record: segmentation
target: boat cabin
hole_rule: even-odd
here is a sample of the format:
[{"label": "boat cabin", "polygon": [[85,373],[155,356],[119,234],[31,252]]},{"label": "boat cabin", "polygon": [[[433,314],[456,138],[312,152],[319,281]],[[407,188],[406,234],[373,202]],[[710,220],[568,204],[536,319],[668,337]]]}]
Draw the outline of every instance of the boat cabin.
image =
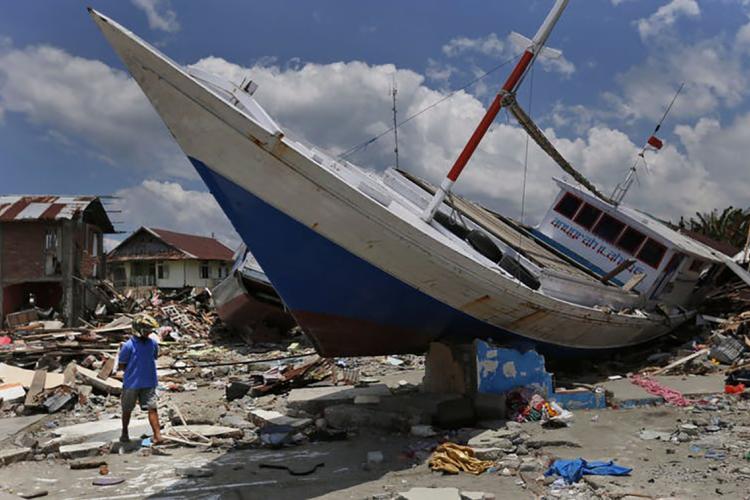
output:
[{"label": "boat cabin", "polygon": [[535,236],[600,276],[606,275],[625,263],[630,262],[623,270],[609,280],[613,283],[634,290],[647,299],[673,304],[686,305],[701,277],[706,275],[714,264],[723,261],[715,250],[672,229],[662,222],[645,213],[623,205],[615,206],[578,187],[556,178],[560,191],[541,223],[534,230]]}]

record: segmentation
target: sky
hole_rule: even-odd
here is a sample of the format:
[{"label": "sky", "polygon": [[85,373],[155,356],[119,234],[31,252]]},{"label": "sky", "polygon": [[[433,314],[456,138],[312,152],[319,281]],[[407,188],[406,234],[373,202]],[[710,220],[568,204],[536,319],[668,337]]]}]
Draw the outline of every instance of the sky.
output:
[{"label": "sky", "polygon": [[[400,167],[437,184],[447,172],[513,65],[507,63],[524,49],[510,32],[532,37],[554,0],[346,2],[342,0],[296,1],[98,0],[5,2],[0,22],[0,187],[4,194],[105,194],[117,229],[126,233],[144,225],[216,237],[234,247],[239,238],[150,105],[85,11],[87,4],[118,21],[180,63],[199,67],[239,81],[246,76],[259,84],[255,98],[281,125],[335,156],[387,130],[392,122],[390,88],[396,81],[400,120],[430,108],[399,128]],[[748,207],[750,139],[750,0],[571,0],[547,45],[563,52],[560,57],[540,59],[518,92],[518,100],[567,159],[606,194],[621,181],[681,83],[686,84],[659,134],[665,145],[660,152],[649,152],[625,203],[671,221],[715,208]],[[454,189],[459,193],[527,223],[538,222],[557,192],[552,176],[566,176],[533,142],[526,149],[527,137],[508,115],[500,114]],[[379,173],[395,163],[391,133],[348,158],[355,164]],[[492,69],[492,73],[467,87],[470,82]],[[124,233],[107,239],[112,246]]]}]

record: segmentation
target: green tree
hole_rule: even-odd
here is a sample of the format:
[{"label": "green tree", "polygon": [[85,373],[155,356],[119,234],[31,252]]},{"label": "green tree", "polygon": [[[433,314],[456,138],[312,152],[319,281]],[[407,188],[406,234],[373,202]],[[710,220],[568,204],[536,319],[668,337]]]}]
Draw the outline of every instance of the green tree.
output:
[{"label": "green tree", "polygon": [[707,236],[715,240],[727,242],[740,249],[744,247],[747,239],[748,229],[750,226],[750,210],[744,210],[730,206],[720,211],[717,209],[704,213],[696,212],[696,216],[687,220],[680,218],[679,227]]}]

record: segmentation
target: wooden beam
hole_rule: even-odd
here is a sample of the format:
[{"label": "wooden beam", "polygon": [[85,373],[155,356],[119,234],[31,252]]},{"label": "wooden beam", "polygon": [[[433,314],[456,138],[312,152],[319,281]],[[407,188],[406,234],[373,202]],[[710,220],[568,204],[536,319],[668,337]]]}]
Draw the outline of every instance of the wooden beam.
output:
[{"label": "wooden beam", "polygon": [[36,396],[44,391],[47,373],[45,369],[37,369],[34,373],[31,384],[27,393],[24,405],[28,407],[36,406],[35,403]]},{"label": "wooden beam", "polygon": [[606,284],[632,264],[635,263],[635,259],[627,259],[619,264],[609,272],[600,278],[600,281],[605,284]]}]

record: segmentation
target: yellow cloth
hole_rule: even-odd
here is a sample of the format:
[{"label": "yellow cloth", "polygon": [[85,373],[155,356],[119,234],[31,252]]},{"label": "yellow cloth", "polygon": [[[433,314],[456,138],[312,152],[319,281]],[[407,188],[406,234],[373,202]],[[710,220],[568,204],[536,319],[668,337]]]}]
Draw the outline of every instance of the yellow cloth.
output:
[{"label": "yellow cloth", "polygon": [[440,445],[431,456],[428,463],[433,471],[441,471],[454,474],[462,471],[477,475],[482,473],[494,464],[490,461],[483,461],[476,458],[474,450],[470,447],[448,442]]}]

